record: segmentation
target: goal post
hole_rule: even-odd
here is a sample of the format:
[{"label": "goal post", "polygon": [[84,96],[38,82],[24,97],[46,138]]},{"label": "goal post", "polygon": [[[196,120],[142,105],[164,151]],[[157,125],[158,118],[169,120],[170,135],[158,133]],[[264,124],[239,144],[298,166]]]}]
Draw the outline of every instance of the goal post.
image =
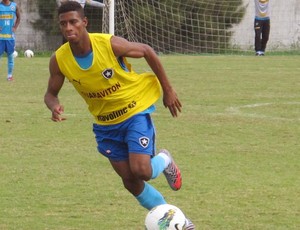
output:
[{"label": "goal post", "polygon": [[103,2],[105,5],[103,12],[102,25],[102,32],[104,33],[115,34],[115,0],[104,0]]}]

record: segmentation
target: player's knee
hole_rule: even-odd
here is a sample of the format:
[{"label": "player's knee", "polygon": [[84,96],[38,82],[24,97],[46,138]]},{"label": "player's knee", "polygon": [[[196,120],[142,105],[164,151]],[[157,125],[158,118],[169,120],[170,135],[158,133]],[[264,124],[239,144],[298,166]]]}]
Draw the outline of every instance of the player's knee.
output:
[{"label": "player's knee", "polygon": [[137,165],[131,166],[131,170],[134,176],[142,180],[147,181],[151,179],[151,167],[147,165],[143,164],[135,164]]},{"label": "player's knee", "polygon": [[139,195],[143,190],[144,188],[144,181],[143,181],[139,179],[133,178],[129,179],[123,179],[123,184],[126,189],[132,194],[135,196]]}]

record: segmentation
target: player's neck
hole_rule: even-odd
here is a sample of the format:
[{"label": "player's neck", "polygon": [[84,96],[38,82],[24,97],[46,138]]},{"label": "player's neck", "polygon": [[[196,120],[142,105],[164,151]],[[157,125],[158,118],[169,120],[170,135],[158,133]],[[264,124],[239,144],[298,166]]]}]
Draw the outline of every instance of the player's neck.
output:
[{"label": "player's neck", "polygon": [[89,37],[81,39],[78,43],[70,43],[70,45],[72,52],[74,56],[84,56],[91,52],[92,51],[92,47],[91,42],[89,38]]}]

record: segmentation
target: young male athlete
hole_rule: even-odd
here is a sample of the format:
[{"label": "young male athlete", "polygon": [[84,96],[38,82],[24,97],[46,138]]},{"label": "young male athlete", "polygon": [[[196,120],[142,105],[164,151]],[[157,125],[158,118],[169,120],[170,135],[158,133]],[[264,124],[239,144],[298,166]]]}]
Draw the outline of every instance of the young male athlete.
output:
[{"label": "young male athlete", "polygon": [[264,56],[267,43],[269,39],[270,29],[270,9],[269,0],[254,0],[255,4],[255,18],[254,22],[255,38],[255,48],[256,56]]},{"label": "young male athlete", "polygon": [[8,81],[12,81],[13,79],[14,62],[14,58],[13,54],[15,49],[15,32],[17,29],[20,23],[20,12],[19,8],[15,2],[12,2],[8,0],[2,0],[0,3],[0,60],[5,51],[7,55],[7,67],[8,71],[7,78]]},{"label": "young male athlete", "polygon": [[[154,104],[160,96],[161,87],[163,92],[163,103],[169,110],[172,116],[176,117],[181,110],[181,104],[167,77],[164,69],[158,57],[152,48],[145,44],[130,42],[120,37],[114,36],[108,34],[88,33],[86,29],[88,22],[82,7],[76,2],[70,1],[61,5],[58,10],[59,23],[61,32],[68,42],[61,46],[52,56],[49,63],[50,77],[44,99],[45,103],[52,113],[52,120],[58,122],[63,121],[64,108],[60,103],[58,95],[66,78],[70,81],[87,104],[90,112],[95,118],[93,129],[98,146],[98,151],[107,158],[116,172],[121,178],[125,187],[136,199],[142,206],[149,210],[158,205],[167,203],[162,194],[147,182],[157,177],[163,172],[172,190],[179,190],[182,184],[180,171],[167,150],[161,150],[155,156],[155,130],[150,115],[155,109]],[[126,62],[126,57],[137,58],[144,58],[155,74],[149,73],[138,74],[133,71],[130,64]],[[192,222],[187,220],[186,229],[194,229]]]}]

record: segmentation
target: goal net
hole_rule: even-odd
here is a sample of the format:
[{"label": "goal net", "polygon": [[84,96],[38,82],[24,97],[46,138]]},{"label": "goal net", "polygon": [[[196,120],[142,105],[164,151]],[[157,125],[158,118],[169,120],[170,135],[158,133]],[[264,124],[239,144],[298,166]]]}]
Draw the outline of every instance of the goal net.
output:
[{"label": "goal net", "polygon": [[[96,0],[105,3],[105,9],[86,5],[85,12],[89,20],[88,32],[109,32],[113,26],[115,35],[121,36],[131,41],[143,42],[153,47],[157,52],[166,53],[178,53],[189,54],[212,53],[218,54],[223,53],[248,53],[253,54],[254,38],[254,0],[103,0]],[[21,23],[16,33],[16,50],[31,49],[35,51],[53,51],[61,45],[62,38],[57,23],[57,6],[55,0],[14,0],[21,9]],[[270,37],[267,47],[267,52],[278,52],[300,53],[300,0],[290,0],[288,5],[286,0],[271,1],[271,30]],[[114,11],[110,9],[114,6]]]},{"label": "goal net", "polygon": [[[131,41],[136,41],[146,43],[152,46],[157,52],[168,53],[222,53],[253,52],[254,34],[254,0],[137,0],[114,0],[115,9],[114,12],[115,30],[113,34],[124,37]],[[299,49],[299,36],[295,30],[299,27],[300,20],[299,13],[295,12],[296,4],[300,10],[300,4],[296,1],[291,4],[286,5],[286,0],[278,0],[272,3],[272,15],[281,15],[271,19],[271,24],[276,26],[275,30],[271,27],[270,39],[267,49],[275,51],[287,51]],[[105,0],[106,8],[103,15],[102,26],[103,32],[109,32],[109,7],[113,0]]]}]

